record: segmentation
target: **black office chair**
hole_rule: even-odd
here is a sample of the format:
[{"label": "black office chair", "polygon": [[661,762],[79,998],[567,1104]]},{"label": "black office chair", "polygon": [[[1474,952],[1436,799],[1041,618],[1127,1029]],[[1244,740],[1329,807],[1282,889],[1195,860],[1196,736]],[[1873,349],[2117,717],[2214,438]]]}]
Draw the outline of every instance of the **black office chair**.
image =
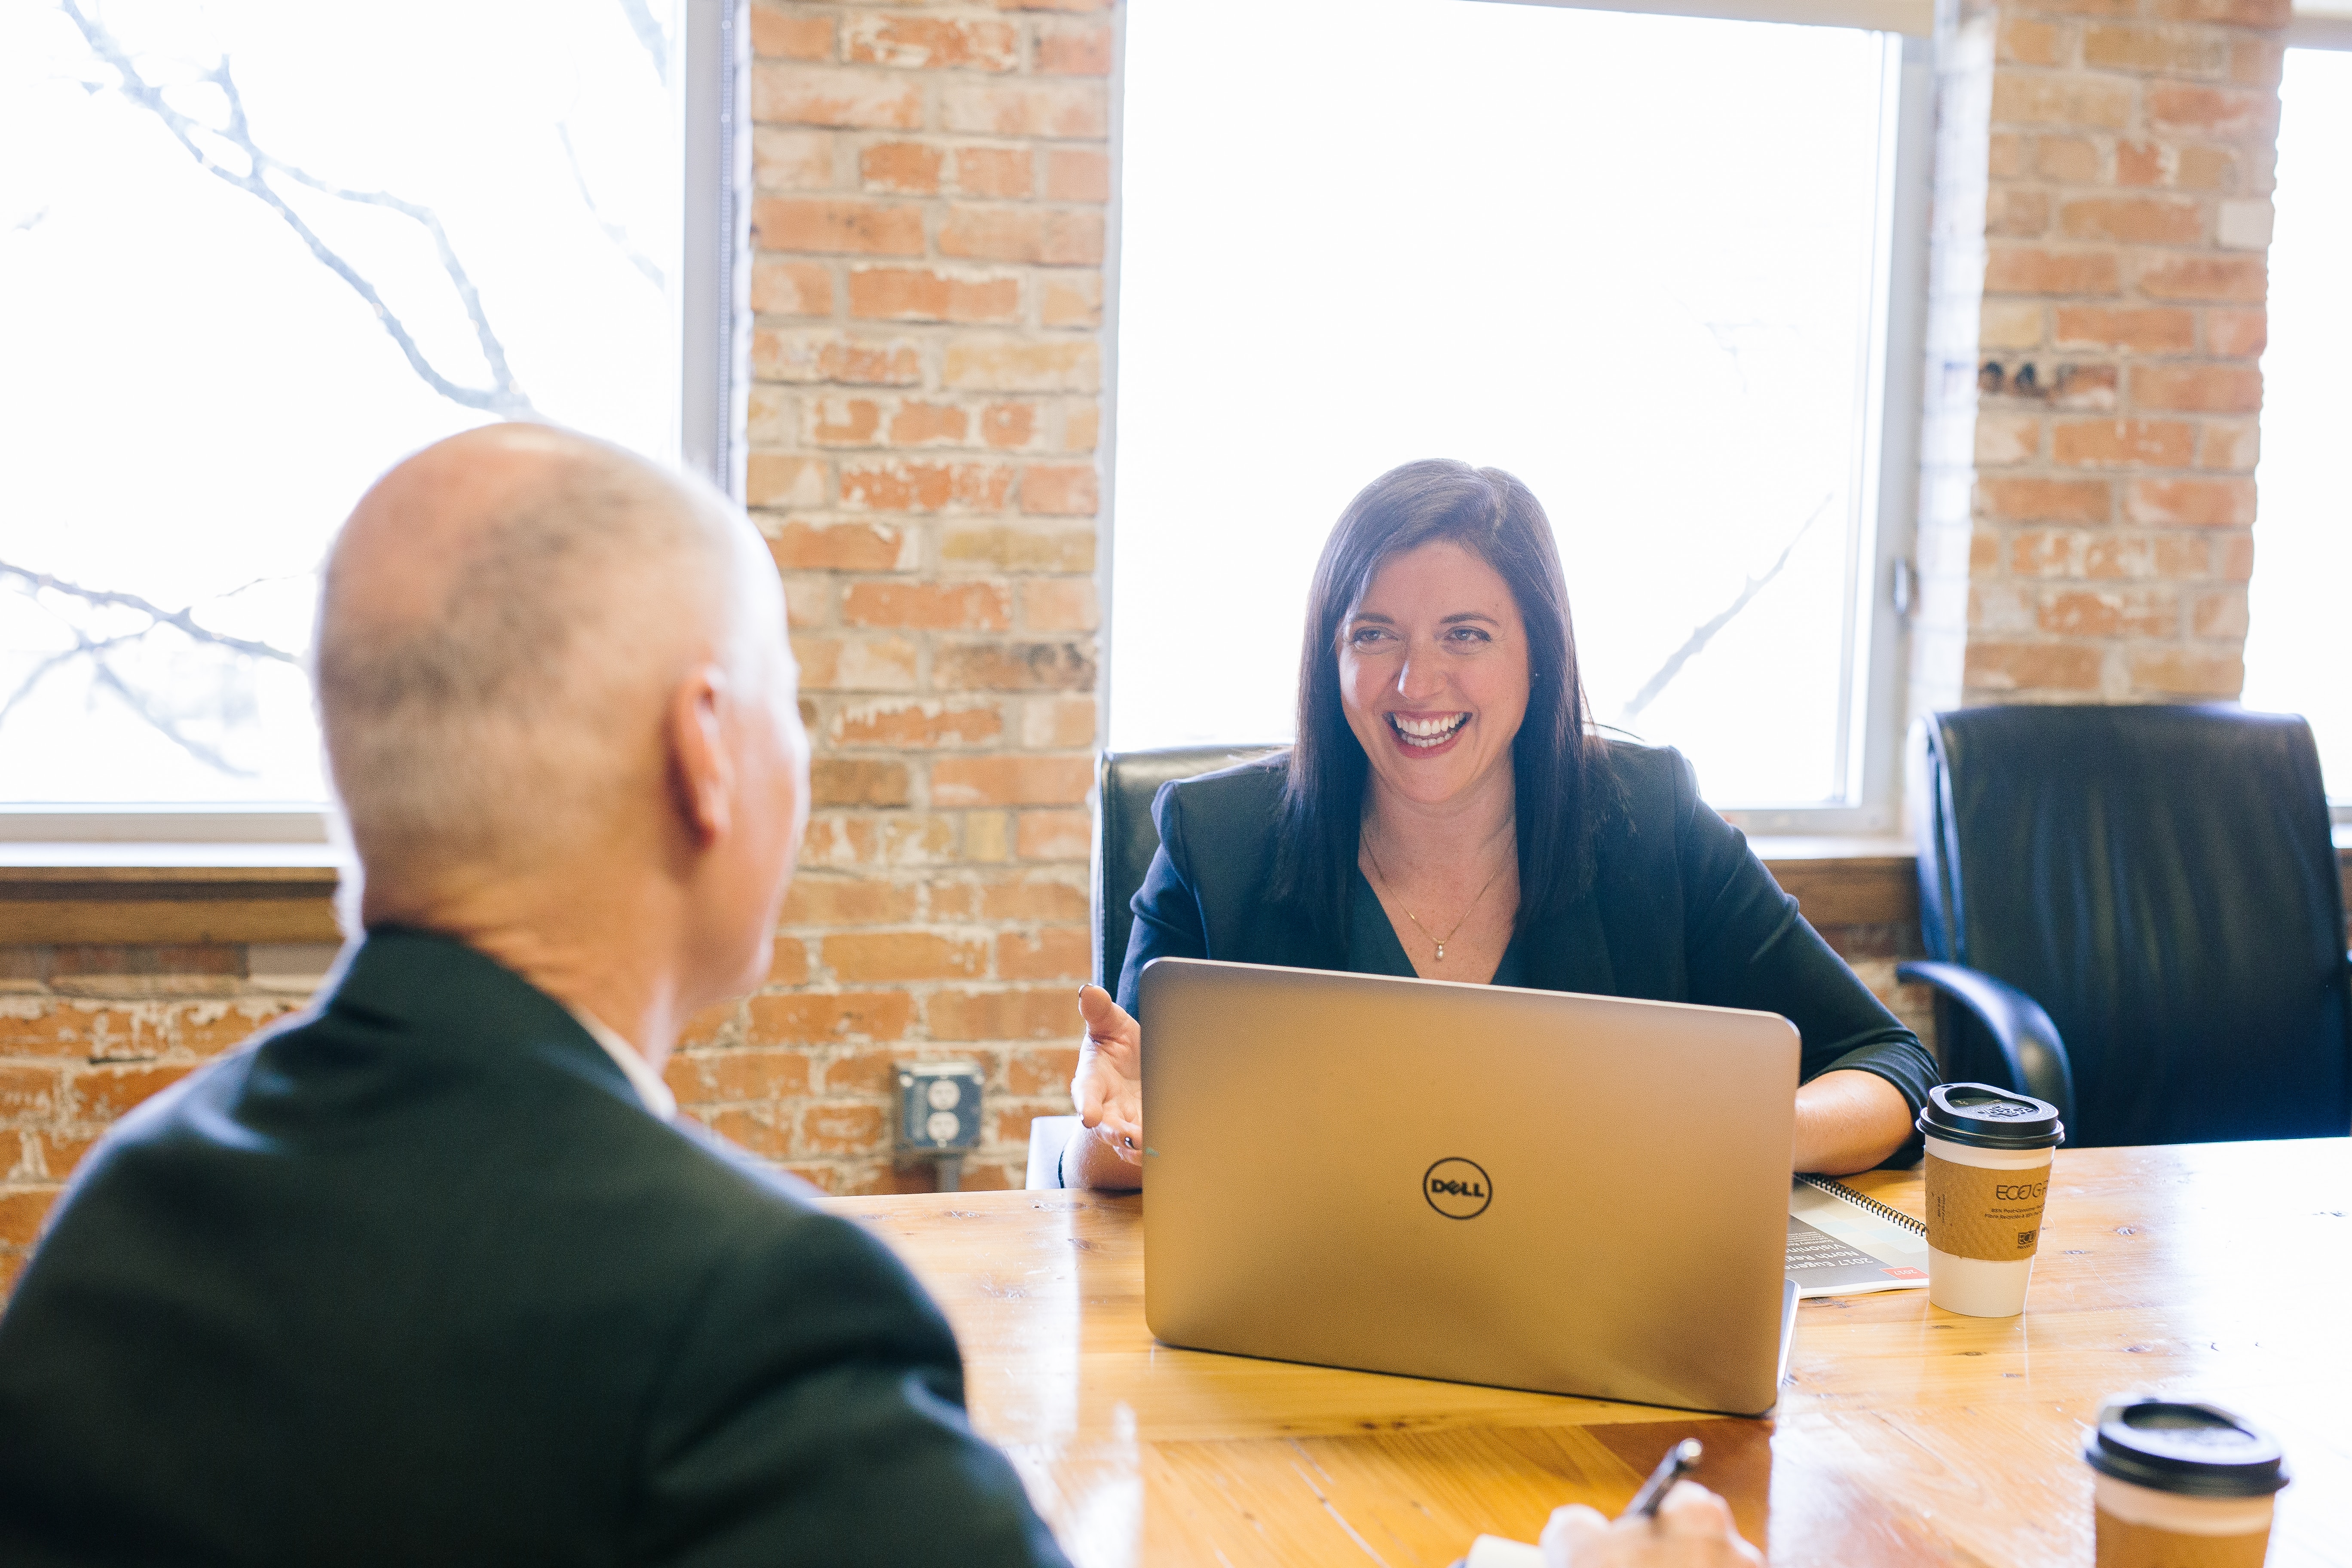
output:
[{"label": "black office chair", "polygon": [[1926,796],[1919,855],[1923,933],[1931,962],[1900,963],[1897,973],[1938,991],[1938,1051],[1946,1079],[1999,1082],[2060,1105],[2073,1146],[2343,1135],[2352,1129],[2352,1033],[2341,882],[2315,747],[2304,720],[2218,706],[1990,707],[1934,715],[1914,730]]},{"label": "black office chair", "polygon": [[1263,745],[1192,747],[1101,753],[1097,760],[1096,830],[1093,853],[1094,972],[1097,983],[1116,991],[1133,922],[1130,902],[1142,883],[1160,840],[1150,809],[1160,785],[1253,761],[1283,748]]}]

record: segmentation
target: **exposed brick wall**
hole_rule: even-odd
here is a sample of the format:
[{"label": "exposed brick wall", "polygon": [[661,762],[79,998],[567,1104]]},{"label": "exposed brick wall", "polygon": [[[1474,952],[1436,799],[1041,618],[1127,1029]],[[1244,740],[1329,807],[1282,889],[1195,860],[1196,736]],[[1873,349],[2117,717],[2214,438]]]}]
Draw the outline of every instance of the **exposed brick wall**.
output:
[{"label": "exposed brick wall", "polygon": [[1920,551],[1923,593],[1913,691],[1915,710],[1965,702],[2231,699],[2240,691],[2255,511],[2254,483],[2273,170],[2286,0],[2019,0],[1965,7],[1943,42],[1937,257]]},{"label": "exposed brick wall", "polygon": [[923,6],[754,4],[754,358],[748,500],[782,572],[797,636],[814,761],[815,813],[770,987],[695,1026],[669,1077],[684,1107],[726,1135],[838,1193],[930,1184],[928,1168],[895,1169],[889,1157],[897,1062],[915,1056],[977,1058],[989,1068],[990,1142],[963,1172],[966,1185],[1018,1184],[1031,1116],[1068,1110],[1077,984],[1088,975],[1087,800],[1097,721],[1097,521],[1113,11],[1097,0]]}]

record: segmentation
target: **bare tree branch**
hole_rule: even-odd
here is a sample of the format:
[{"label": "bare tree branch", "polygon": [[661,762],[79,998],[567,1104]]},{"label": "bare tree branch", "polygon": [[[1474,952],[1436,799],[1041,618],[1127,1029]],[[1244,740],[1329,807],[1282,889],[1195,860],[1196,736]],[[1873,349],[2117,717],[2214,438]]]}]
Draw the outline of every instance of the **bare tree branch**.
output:
[{"label": "bare tree branch", "polygon": [[[226,128],[205,125],[171,106],[160,89],[142,76],[128,51],[74,0],[58,0],[95,52],[117,71],[121,94],[154,115],[205,171],[266,204],[299,237],[317,260],[344,280],[366,303],[417,374],[439,395],[461,405],[507,416],[537,416],[536,410],[511,374],[502,344],[492,328],[475,286],[455,252],[433,210],[382,192],[360,192],[336,186],[266,153],[256,143],[226,58],[201,75],[224,93],[229,110]],[[488,389],[461,385],[436,368],[370,279],[310,226],[267,180],[273,171],[336,200],[385,207],[415,221],[432,237],[441,264],[474,329],[492,381]],[[218,138],[244,154],[247,166],[242,173],[215,157],[200,137]]]},{"label": "bare tree branch", "polygon": [[191,607],[170,612],[138,595],[111,590],[88,589],[47,574],[37,573],[0,560],[0,575],[17,578],[37,589],[61,594],[96,607],[122,607],[147,616],[154,623],[170,626],[196,641],[215,645],[249,657],[269,659],[301,668],[301,657],[265,643],[237,637],[205,627],[194,620]]},{"label": "bare tree branch", "polygon": [[275,584],[289,582],[310,578],[313,574],[308,572],[267,574],[253,578],[243,584],[213,596],[216,600],[224,600],[240,595],[255,588]]},{"label": "bare tree branch", "polygon": [[140,718],[195,759],[232,776],[246,778],[257,776],[254,771],[237,766],[214,748],[184,732],[171,716],[155,710],[145,695],[124,682],[100,655],[93,655],[94,676],[98,683],[112,692]]},{"label": "bare tree branch", "polygon": [[1678,675],[1688,661],[1695,657],[1759,595],[1785,568],[1796,546],[1828,507],[1834,495],[1826,495],[1795,532],[1771,566],[1761,576],[1748,578],[1729,606],[1696,628],[1689,637],[1643,685],[1621,710],[1620,723],[1629,724],[1652,703]]},{"label": "bare tree branch", "polygon": [[[434,209],[386,192],[343,187],[274,155],[257,142],[227,55],[195,76],[220,92],[226,112],[206,108],[205,120],[180,109],[140,69],[131,51],[79,0],[58,0],[99,60],[115,71],[113,89],[153,116],[203,171],[263,203],[299,237],[311,255],[362,299],[415,372],[435,393],[460,405],[508,417],[538,416],[530,397],[520,387],[475,283]],[[303,666],[299,656],[272,645],[216,631],[196,621],[191,606],[171,611],[132,593],[90,588],[0,560],[0,579],[13,579],[24,597],[65,623],[76,646],[37,660],[0,704],[0,723],[5,723],[49,676],[88,659],[94,685],[110,692],[142,721],[199,763],[232,776],[254,777],[215,746],[185,730],[170,700],[142,689],[111,664],[109,654],[133,646],[165,627],[239,658]],[[440,267],[472,328],[488,374],[488,386],[466,385],[437,366],[372,279],[306,220],[274,180],[289,183],[334,201],[384,209],[415,223],[431,238]],[[663,268],[636,247],[625,226],[607,218],[595,200],[565,123],[557,128],[583,205],[604,233],[657,289],[667,286]],[[667,78],[670,41],[648,0],[620,0],[624,16],[659,78]],[[71,599],[89,610],[122,609],[147,617],[137,631],[96,637],[43,600],[44,594]],[[46,209],[12,221],[6,232],[30,230],[47,216]],[[226,598],[271,579],[262,577],[218,597]],[[108,89],[103,81],[83,81],[89,93]]]},{"label": "bare tree branch", "polygon": [[169,715],[158,712],[145,696],[128,685],[108,663],[104,656],[110,650],[141,641],[159,628],[160,623],[152,623],[136,632],[98,640],[73,627],[78,646],[50,656],[37,663],[0,707],[1,724],[48,675],[87,657],[93,663],[93,680],[117,696],[139,718],[200,762],[236,777],[257,777],[253,771],[238,767],[212,747],[185,733]]},{"label": "bare tree branch", "polygon": [[77,647],[52,655],[37,663],[0,707],[0,724],[26,700],[47,676],[76,660],[143,638],[156,628],[152,625],[136,632],[95,642],[76,629]]},{"label": "bare tree branch", "polygon": [[657,77],[667,79],[668,63],[668,41],[664,28],[645,0],[619,0],[620,7],[638,41],[648,56]]},{"label": "bare tree branch", "polygon": [[[112,89],[153,116],[203,171],[268,205],[315,258],[362,300],[418,377],[436,394],[462,406],[509,417],[539,416],[517,379],[476,286],[434,209],[386,192],[343,187],[274,155],[257,142],[227,55],[195,77],[219,91],[226,112],[207,107],[203,120],[176,107],[161,86],[142,74],[131,51],[97,19],[94,0],[58,0],[99,60],[115,70]],[[0,560],[0,579],[10,579],[26,599],[64,623],[76,646],[37,659],[0,705],[3,725],[50,676],[87,659],[93,685],[110,692],[141,721],[204,765],[235,777],[255,777],[215,745],[188,731],[171,698],[143,689],[109,658],[167,627],[240,660],[266,660],[302,668],[300,656],[268,644],[214,630],[194,619],[192,605],[172,611],[132,593],[90,588]],[[441,269],[471,326],[488,374],[488,385],[466,385],[436,364],[372,279],[298,212],[280,185],[288,182],[336,202],[382,208],[404,217],[429,235]],[[596,205],[565,125],[558,127],[583,202],[598,226],[657,288],[667,287],[664,275]],[[134,631],[100,637],[77,625],[44,595],[76,601],[87,610],[128,610],[144,616],[147,624]],[[667,76],[669,42],[646,0],[622,0],[624,13],[658,76]],[[48,216],[46,209],[12,221],[5,232],[28,231]],[[257,578],[217,597],[225,599],[275,578]],[[80,82],[91,94],[109,89],[104,80]]]},{"label": "bare tree branch", "polygon": [[605,217],[592,192],[571,138],[567,121],[559,121],[556,129],[582,200],[590,216],[615,247],[659,290],[667,288],[665,269],[636,247],[625,227]]}]

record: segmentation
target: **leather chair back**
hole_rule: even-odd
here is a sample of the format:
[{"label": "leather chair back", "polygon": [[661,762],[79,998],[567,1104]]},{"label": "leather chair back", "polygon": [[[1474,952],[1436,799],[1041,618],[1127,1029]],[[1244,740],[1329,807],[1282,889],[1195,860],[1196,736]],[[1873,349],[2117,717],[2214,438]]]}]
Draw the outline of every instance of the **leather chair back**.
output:
[{"label": "leather chair back", "polygon": [[[2069,1143],[2093,1145],[2342,1135],[2352,1129],[2352,1064],[2342,889],[2315,746],[2304,720],[2218,706],[1984,707],[1924,720],[1926,808],[1920,815],[1923,936],[1931,957],[1969,965],[2027,992],[2050,1014],[2072,1059],[2077,1104]],[[1953,1078],[1972,1076],[1966,1059],[1946,1063]]]},{"label": "leather chair back", "polygon": [[1159,847],[1160,837],[1150,809],[1161,784],[1253,761],[1283,748],[1261,745],[1194,747],[1101,753],[1097,759],[1096,829],[1093,855],[1094,973],[1097,983],[1116,991],[1133,922],[1131,903]]}]

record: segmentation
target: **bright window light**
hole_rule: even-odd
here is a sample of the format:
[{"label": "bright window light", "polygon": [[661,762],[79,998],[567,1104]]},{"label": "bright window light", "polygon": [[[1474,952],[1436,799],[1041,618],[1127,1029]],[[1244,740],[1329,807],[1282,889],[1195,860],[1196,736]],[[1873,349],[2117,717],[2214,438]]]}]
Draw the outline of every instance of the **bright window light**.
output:
[{"label": "bright window light", "polygon": [[1516,472],[1543,502],[1559,536],[1583,668],[1598,720],[1688,753],[1717,805],[1827,805],[1852,801],[1859,658],[1867,646],[1898,39],[1860,31],[1444,0],[1192,0],[1133,9],[1126,49],[1110,730],[1117,748],[1288,738],[1305,589],[1327,531],[1355,490],[1400,461],[1449,456]]},{"label": "bright window light", "polygon": [[2352,638],[2347,637],[2340,600],[2352,571],[2352,387],[2343,373],[2352,351],[2352,52],[2300,48],[2286,52],[2278,161],[2275,231],[2269,253],[2268,346],[2263,358],[2263,387],[2254,574],[2251,586],[2244,703],[2253,709],[2304,713],[2314,728],[2332,796],[2352,801]]},{"label": "bright window light", "polygon": [[0,803],[59,805],[316,804],[325,794],[303,668],[319,558],[334,528],[376,473],[415,447],[500,416],[543,416],[673,459],[679,441],[677,313],[683,176],[669,57],[679,32],[668,0],[582,5],[557,0],[423,0],[394,11],[295,0],[0,0]]}]

